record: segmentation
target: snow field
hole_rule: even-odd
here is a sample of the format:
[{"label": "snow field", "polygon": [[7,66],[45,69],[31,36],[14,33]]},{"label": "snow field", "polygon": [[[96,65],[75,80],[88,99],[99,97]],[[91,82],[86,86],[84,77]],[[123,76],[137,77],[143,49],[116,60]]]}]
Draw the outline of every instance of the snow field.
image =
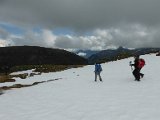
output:
[{"label": "snow field", "polygon": [[147,55],[141,57],[146,60],[146,65],[142,71],[145,75],[140,82],[134,81],[129,63],[134,58],[130,58],[113,62],[102,64],[103,71],[101,75],[104,82],[94,82],[94,66],[92,65],[81,68],[75,68],[60,72],[50,73],[45,73],[39,76],[30,77],[25,80],[17,80],[17,82],[21,83],[27,83],[58,78],[63,78],[60,80],[46,83],[31,87],[11,90],[7,91],[2,95],[0,97],[0,119],[7,120],[98,120],[160,120],[160,91],[159,70],[160,72],[159,63],[159,57],[155,56],[155,54]]}]

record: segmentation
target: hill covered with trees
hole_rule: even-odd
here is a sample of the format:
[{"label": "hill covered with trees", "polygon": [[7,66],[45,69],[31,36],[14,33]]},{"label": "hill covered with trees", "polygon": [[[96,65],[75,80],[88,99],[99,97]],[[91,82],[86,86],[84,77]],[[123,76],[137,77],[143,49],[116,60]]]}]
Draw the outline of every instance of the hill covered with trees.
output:
[{"label": "hill covered with trees", "polygon": [[14,66],[29,65],[42,65],[46,64],[59,65],[84,65],[88,63],[86,59],[79,56],[75,54],[61,49],[57,49],[47,48],[35,46],[13,46],[11,47],[0,47],[0,65],[1,70],[5,67],[9,67],[9,68]]}]

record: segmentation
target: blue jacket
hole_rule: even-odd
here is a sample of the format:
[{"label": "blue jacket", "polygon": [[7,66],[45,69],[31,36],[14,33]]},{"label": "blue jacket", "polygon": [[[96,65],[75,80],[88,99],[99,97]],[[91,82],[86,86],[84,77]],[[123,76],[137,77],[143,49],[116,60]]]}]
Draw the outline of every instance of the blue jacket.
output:
[{"label": "blue jacket", "polygon": [[95,64],[95,72],[101,72],[102,70],[102,68],[100,64]]}]

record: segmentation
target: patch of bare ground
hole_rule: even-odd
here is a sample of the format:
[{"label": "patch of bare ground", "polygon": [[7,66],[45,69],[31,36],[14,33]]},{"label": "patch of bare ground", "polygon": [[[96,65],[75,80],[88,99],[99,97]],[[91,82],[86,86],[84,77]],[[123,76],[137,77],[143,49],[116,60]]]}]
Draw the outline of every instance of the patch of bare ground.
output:
[{"label": "patch of bare ground", "polygon": [[[30,86],[34,86],[39,84],[46,83],[46,82],[52,82],[53,81],[59,80],[63,78],[51,79],[51,80],[47,80],[47,81],[35,82],[31,84],[15,84],[10,86],[2,86],[2,87],[0,87],[0,93],[5,90],[10,90],[14,88],[24,88],[24,87],[30,87]],[[1,94],[0,95],[1,95]]]},{"label": "patch of bare ground", "polygon": [[0,83],[9,82],[15,82],[15,78],[14,80],[11,76],[1,74],[0,77]]}]

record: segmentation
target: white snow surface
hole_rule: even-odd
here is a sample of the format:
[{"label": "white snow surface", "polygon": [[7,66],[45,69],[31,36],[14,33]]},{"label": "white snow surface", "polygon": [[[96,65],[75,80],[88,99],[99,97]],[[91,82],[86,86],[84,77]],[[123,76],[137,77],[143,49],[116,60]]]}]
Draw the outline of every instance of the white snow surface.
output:
[{"label": "white snow surface", "polygon": [[9,75],[15,75],[27,73],[29,74],[33,72],[35,69],[31,69],[31,70],[22,71],[18,72],[14,72]]},{"label": "white snow surface", "polygon": [[[160,69],[159,62],[160,64],[160,57],[155,56],[155,54],[140,56],[146,60],[146,64],[142,71],[145,75],[140,82],[134,81],[131,69],[128,62],[134,59],[130,58],[113,62],[106,63],[102,65],[103,70],[101,74],[103,82],[98,81],[94,83],[94,65],[87,66],[80,68],[75,68],[67,70],[61,72],[49,73],[44,73],[38,76],[30,77],[25,80],[18,79],[16,83],[21,83],[27,84],[32,83],[36,81],[46,81],[51,79],[62,78],[62,79],[56,81],[44,83],[35,86],[5,91],[5,94],[0,96],[0,120],[160,120],[160,81],[159,77]],[[1,86],[15,84],[15,83],[0,84]]]}]

